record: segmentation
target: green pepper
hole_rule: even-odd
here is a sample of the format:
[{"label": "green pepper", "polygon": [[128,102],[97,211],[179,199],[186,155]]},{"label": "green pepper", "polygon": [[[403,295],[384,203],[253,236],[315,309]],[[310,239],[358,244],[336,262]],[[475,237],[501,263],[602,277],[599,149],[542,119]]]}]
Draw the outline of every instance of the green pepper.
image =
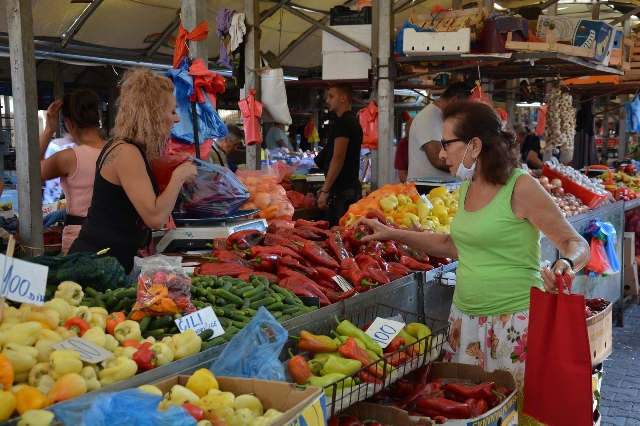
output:
[{"label": "green pepper", "polygon": [[353,337],[361,340],[365,344],[367,349],[371,350],[377,354],[380,359],[383,355],[383,351],[380,345],[373,340],[370,336],[347,320],[340,322],[336,316],[333,317],[338,325],[336,331],[340,336],[344,336]]},{"label": "green pepper", "polygon": [[353,379],[342,374],[338,373],[332,373],[321,377],[311,377],[308,381],[308,385],[313,386],[325,387],[330,385],[336,382],[340,381],[337,386],[332,386],[325,389],[325,395],[329,397],[333,395],[335,387],[340,394],[344,388],[349,388],[353,387],[354,383]]},{"label": "green pepper", "polygon": [[309,360],[308,362],[307,360],[307,365],[310,371],[315,375],[320,375],[320,371],[322,370],[323,366],[323,364],[314,360]]},{"label": "green pepper", "polygon": [[313,363],[321,364],[322,368],[320,371],[320,375],[325,376],[334,373],[338,373],[348,375],[356,371],[362,367],[362,363],[356,360],[350,359],[341,358],[331,355],[330,355],[325,362],[314,360]]},{"label": "green pepper", "polygon": [[313,359],[321,362],[325,362],[329,356],[335,356],[339,358],[347,358],[343,356],[336,351],[337,352],[321,352],[313,353]]},{"label": "green pepper", "polygon": [[[419,344],[419,355],[423,354],[425,351],[429,351],[431,347],[431,330],[426,325],[418,323],[411,323],[406,325],[406,329],[407,333],[415,338],[419,341],[421,341]],[[429,338],[426,337],[429,336]]]}]

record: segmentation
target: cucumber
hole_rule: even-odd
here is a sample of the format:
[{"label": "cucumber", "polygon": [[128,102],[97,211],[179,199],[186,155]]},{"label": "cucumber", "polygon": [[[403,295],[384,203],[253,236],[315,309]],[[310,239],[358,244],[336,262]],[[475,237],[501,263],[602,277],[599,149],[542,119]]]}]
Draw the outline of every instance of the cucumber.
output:
[{"label": "cucumber", "polygon": [[221,336],[216,337],[216,338],[209,341],[203,342],[201,346],[200,352],[202,352],[220,345],[226,343],[226,340]]},{"label": "cucumber", "polygon": [[107,309],[106,303],[103,300],[104,294],[101,292],[97,292],[95,298],[95,305],[104,309]]},{"label": "cucumber", "polygon": [[236,327],[232,325],[226,329],[224,334],[218,337],[221,337],[225,339],[225,341],[230,341],[233,336],[239,332],[239,329]]},{"label": "cucumber", "polygon": [[223,305],[222,308],[233,310],[233,309],[237,309],[238,306],[237,305],[233,303],[228,303],[230,304]]},{"label": "cucumber", "polygon": [[179,330],[178,329],[175,325],[169,329],[166,333],[167,334],[178,334]]},{"label": "cucumber", "polygon": [[207,290],[203,287],[198,287],[200,286],[196,287],[196,297],[202,297],[206,295],[207,294]]},{"label": "cucumber", "polygon": [[269,293],[265,290],[263,290],[263,291],[254,296],[248,299],[252,302],[263,299],[263,298],[270,297]]},{"label": "cucumber", "polygon": [[291,315],[284,315],[279,318],[277,318],[277,322],[282,324],[284,322],[292,318]]},{"label": "cucumber", "polygon": [[244,328],[249,323],[245,323],[240,321],[232,321],[232,325],[237,328],[240,329]]},{"label": "cucumber", "polygon": [[122,299],[123,301],[123,310],[130,311],[132,306],[133,306],[133,303],[131,299],[127,297]]},{"label": "cucumber", "polygon": [[246,323],[250,322],[251,320],[252,319],[248,318],[241,314],[235,313],[231,316],[231,318],[232,320],[241,322]]},{"label": "cucumber", "polygon": [[106,303],[107,309],[110,313],[115,308],[118,303],[118,299],[115,297],[111,295],[107,300]]},{"label": "cucumber", "polygon": [[218,316],[218,319],[222,327],[225,329],[231,326],[231,320],[223,317],[224,316]]},{"label": "cucumber", "polygon": [[287,305],[282,311],[283,314],[286,315],[291,314],[305,308],[302,306],[291,306]]},{"label": "cucumber", "polygon": [[196,286],[194,285],[193,284],[190,288],[190,292],[191,296],[195,296],[196,294]]},{"label": "cucumber", "polygon": [[280,294],[278,293],[274,293],[272,297],[277,301],[275,302],[283,302],[284,297]]},{"label": "cucumber", "polygon": [[224,310],[218,307],[212,307],[213,310],[215,314],[218,318],[222,316],[224,316]]},{"label": "cucumber", "polygon": [[251,304],[251,300],[248,298],[244,298],[242,308],[240,309],[245,309],[249,308],[250,304]]},{"label": "cucumber", "polygon": [[228,281],[224,281],[224,283],[222,287],[219,288],[222,290],[228,291],[232,288],[233,284],[232,282]]},{"label": "cucumber", "polygon": [[256,277],[258,278],[257,279],[263,283],[264,285],[268,287],[269,285],[269,281],[264,275],[260,275]]},{"label": "cucumber", "polygon": [[263,284],[258,285],[258,286],[247,291],[242,294],[242,297],[246,298],[250,298],[262,292],[265,287]]},{"label": "cucumber", "polygon": [[84,293],[85,293],[91,298],[96,298],[97,296],[97,290],[96,290],[91,287],[88,287],[84,288]]},{"label": "cucumber", "polygon": [[276,302],[264,307],[266,307],[267,310],[272,311],[278,311],[283,310],[284,306],[285,305],[281,302]]},{"label": "cucumber", "polygon": [[223,289],[217,289],[216,291],[216,295],[222,297],[228,301],[235,304],[235,305],[240,306],[243,304],[243,300],[239,297]]},{"label": "cucumber", "polygon": [[113,312],[121,312],[123,308],[124,304],[124,302],[123,300],[119,300],[113,309]]},{"label": "cucumber", "polygon": [[144,333],[146,335],[161,335],[166,334],[166,330],[163,328],[158,328],[160,329],[149,330]]},{"label": "cucumber", "polygon": [[280,287],[274,284],[268,287],[275,292],[282,294],[284,297],[288,297],[292,296],[292,293],[287,290]]},{"label": "cucumber", "polygon": [[205,330],[198,335],[202,340],[204,342],[208,341],[213,335],[213,331],[212,329],[208,329],[206,330]]},{"label": "cucumber", "polygon": [[140,322],[140,328],[141,332],[145,332],[148,328],[151,321],[151,316],[147,316],[141,319]]},{"label": "cucumber", "polygon": [[257,309],[262,306],[266,306],[274,303],[275,299],[271,297],[267,297],[267,298],[262,299],[255,302],[251,303],[251,309]]},{"label": "cucumber", "polygon": [[131,298],[135,298],[137,295],[137,290],[135,289],[123,289],[125,290],[120,290],[116,291],[114,295],[119,299]]},{"label": "cucumber", "polygon": [[161,328],[166,328],[171,327],[171,324],[173,324],[173,317],[170,315],[165,315],[160,317],[159,317],[149,324],[147,328],[149,330],[153,330]]},{"label": "cucumber", "polygon": [[244,285],[236,286],[234,290],[232,287],[231,293],[239,297],[244,297],[243,294],[250,291],[251,290],[253,290],[253,286],[247,283],[244,283]]},{"label": "cucumber", "polygon": [[223,287],[225,283],[224,281],[220,279],[216,279],[214,282],[213,287],[215,288],[219,288]]},{"label": "cucumber", "polygon": [[207,292],[205,296],[206,301],[213,304],[214,303],[216,303],[216,298],[215,294],[212,293],[214,292]]}]

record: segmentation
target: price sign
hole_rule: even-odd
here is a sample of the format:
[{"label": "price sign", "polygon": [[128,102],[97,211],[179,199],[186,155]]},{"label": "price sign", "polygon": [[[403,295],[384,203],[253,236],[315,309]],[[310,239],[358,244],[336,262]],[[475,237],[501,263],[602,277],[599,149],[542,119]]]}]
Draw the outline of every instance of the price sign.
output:
[{"label": "price sign", "polygon": [[386,348],[389,344],[404,327],[405,323],[378,317],[367,330],[366,333],[374,339],[382,348]]},{"label": "price sign", "polygon": [[48,266],[40,265],[24,261],[3,255],[0,255],[0,277],[2,277],[2,282],[0,285],[0,297],[4,297],[17,302],[24,302],[42,306],[44,302],[48,270]]},{"label": "price sign", "polygon": [[175,320],[177,326],[181,333],[189,330],[193,330],[198,334],[208,329],[212,329],[214,332],[212,338],[222,335],[224,331],[219,321],[212,308],[210,306],[204,309]]},{"label": "price sign", "polygon": [[88,341],[78,337],[72,337],[62,342],[52,345],[52,348],[58,350],[73,350],[79,352],[81,360],[86,362],[96,364],[114,355],[113,353]]},{"label": "price sign", "polygon": [[425,203],[428,207],[429,209],[433,209],[433,206],[429,199],[425,196],[427,195],[422,194],[420,197]]},{"label": "price sign", "polygon": [[346,279],[339,275],[337,275],[333,277],[333,279],[344,292],[351,290],[353,287]]}]

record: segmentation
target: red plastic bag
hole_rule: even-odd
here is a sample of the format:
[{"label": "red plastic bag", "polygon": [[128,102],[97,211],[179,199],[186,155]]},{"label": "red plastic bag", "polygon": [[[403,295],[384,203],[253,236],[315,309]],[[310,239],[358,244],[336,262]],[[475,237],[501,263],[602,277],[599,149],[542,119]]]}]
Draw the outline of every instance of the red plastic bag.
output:
[{"label": "red plastic bag", "polygon": [[535,132],[535,135],[539,137],[543,136],[545,127],[546,125],[547,105],[541,107],[538,111],[538,119]]},{"label": "red plastic bag", "polygon": [[360,124],[363,130],[363,139],[362,148],[366,148],[376,150],[378,149],[378,108],[372,100],[367,106],[358,112]]},{"label": "red plastic bag", "polygon": [[162,192],[167,186],[171,178],[173,172],[179,165],[188,160],[187,156],[181,155],[164,155],[155,160],[151,161],[150,165],[152,173],[160,191]]},{"label": "red plastic bag", "polygon": [[310,192],[305,195],[305,199],[303,205],[304,208],[315,207],[317,204],[317,200],[315,196],[312,192]]},{"label": "red plastic bag", "polygon": [[303,208],[305,207],[305,196],[301,193],[296,191],[290,190],[292,191],[286,191],[287,198],[288,198],[292,205],[293,205],[294,209]]},{"label": "red plastic bag", "polygon": [[596,238],[591,238],[590,245],[590,259],[588,263],[585,267],[585,273],[591,272],[595,272],[599,277],[604,273],[611,268],[607,258],[606,253],[604,249],[604,241],[599,240]]},{"label": "red plastic bag", "polygon": [[[168,143],[165,149],[165,155],[188,155],[196,157],[195,152],[195,145],[190,143],[181,143],[178,139],[170,138]],[[213,139],[207,139],[200,146],[200,159],[205,160],[207,159],[211,150]]]},{"label": "red plastic bag", "polygon": [[503,128],[505,127],[508,121],[508,115],[506,111],[501,108],[496,108],[495,111],[502,123]]},{"label": "red plastic bag", "polygon": [[472,93],[470,97],[471,102],[472,101],[477,101],[485,103],[489,105],[491,105],[491,103],[482,88],[481,85],[480,81],[476,81],[476,86],[472,89]]},{"label": "red plastic bag", "polygon": [[255,99],[256,89],[251,89],[248,96],[244,99],[240,100],[238,103],[242,116],[245,135],[245,140],[247,145],[250,145],[262,143],[262,137],[260,131],[261,128],[259,119],[262,115],[262,104]]}]

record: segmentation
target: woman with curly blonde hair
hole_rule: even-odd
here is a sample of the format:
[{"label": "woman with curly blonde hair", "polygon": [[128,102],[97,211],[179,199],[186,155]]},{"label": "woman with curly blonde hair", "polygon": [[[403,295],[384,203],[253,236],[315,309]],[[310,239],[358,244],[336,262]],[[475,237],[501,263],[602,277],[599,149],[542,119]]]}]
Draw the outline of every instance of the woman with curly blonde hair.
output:
[{"label": "woman with curly blonde hair", "polygon": [[184,163],[176,168],[166,189],[161,195],[149,167],[149,161],[159,156],[175,123],[179,121],[172,83],[167,77],[155,75],[147,68],[139,68],[126,72],[121,85],[121,93],[117,103],[119,110],[114,128],[111,133],[112,139],[106,144],[97,161],[94,190],[90,208],[79,235],[68,252],[96,252],[108,248],[106,255],[116,257],[128,274],[133,267],[133,260],[138,249],[148,245],[151,239],[150,229],[161,229],[167,221],[183,184],[192,182],[198,174],[193,163]]}]

